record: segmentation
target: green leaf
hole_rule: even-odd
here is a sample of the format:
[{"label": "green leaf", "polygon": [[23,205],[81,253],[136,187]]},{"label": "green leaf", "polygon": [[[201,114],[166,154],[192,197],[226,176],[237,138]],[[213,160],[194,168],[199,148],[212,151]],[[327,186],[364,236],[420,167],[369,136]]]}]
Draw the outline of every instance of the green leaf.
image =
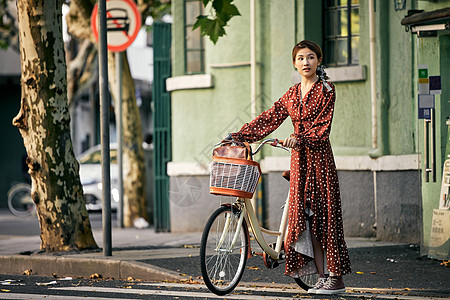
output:
[{"label": "green leaf", "polygon": [[217,11],[215,12],[221,12],[223,8],[224,4],[225,1],[226,3],[226,0],[213,0],[213,5],[212,3],[213,8]]},{"label": "green leaf", "polygon": [[224,0],[224,4],[223,6],[222,13],[225,13],[231,16],[239,16],[240,14],[239,10],[237,8],[234,4],[230,3],[234,0]]},{"label": "green leaf", "polygon": [[215,12],[214,17],[203,16],[198,16],[196,21],[192,29],[200,28],[201,34],[204,36],[209,36],[210,39],[215,45],[218,39],[218,38],[226,34],[224,27],[225,27],[230,19],[234,16],[238,16],[240,14],[236,6],[232,4],[233,0],[203,0],[203,4],[206,6],[208,3],[212,2],[212,8]]}]

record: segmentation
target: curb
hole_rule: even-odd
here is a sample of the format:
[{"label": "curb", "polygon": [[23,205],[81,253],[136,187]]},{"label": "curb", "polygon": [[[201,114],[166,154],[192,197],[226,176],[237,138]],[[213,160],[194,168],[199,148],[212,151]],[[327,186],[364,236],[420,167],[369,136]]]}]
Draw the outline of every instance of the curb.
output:
[{"label": "curb", "polygon": [[130,277],[134,279],[149,281],[181,281],[186,278],[181,276],[178,273],[148,264],[132,261],[115,259],[73,258],[65,256],[54,257],[50,256],[28,256],[18,255],[4,256],[0,256],[0,265],[1,267],[0,274],[9,274],[22,275],[25,270],[32,270],[32,275],[51,276],[56,273],[58,277],[70,276],[75,277],[89,278],[94,273],[100,274],[103,278],[126,279]]}]

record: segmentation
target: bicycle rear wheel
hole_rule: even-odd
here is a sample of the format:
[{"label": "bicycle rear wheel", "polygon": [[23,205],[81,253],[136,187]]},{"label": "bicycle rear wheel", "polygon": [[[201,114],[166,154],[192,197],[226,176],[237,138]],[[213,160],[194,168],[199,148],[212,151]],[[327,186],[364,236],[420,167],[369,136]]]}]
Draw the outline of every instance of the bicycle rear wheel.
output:
[{"label": "bicycle rear wheel", "polygon": [[[202,237],[200,250],[201,270],[204,281],[209,290],[217,295],[224,295],[232,292],[239,282],[243,274],[247,258],[249,247],[249,240],[248,229],[244,219],[240,227],[239,224],[239,219],[242,212],[234,207],[227,207],[223,206],[216,210],[210,217],[205,226]],[[237,232],[237,238],[234,244],[232,243]]]},{"label": "bicycle rear wheel", "polygon": [[13,186],[8,192],[8,197],[7,201],[9,209],[10,209],[11,213],[19,217],[24,217],[32,215],[35,209],[34,203],[31,197],[31,189],[30,185],[23,183]]},{"label": "bicycle rear wheel", "polygon": [[302,276],[298,278],[294,278],[294,279],[299,286],[303,289],[307,291],[315,285],[319,278],[319,274],[310,274],[308,275]]}]

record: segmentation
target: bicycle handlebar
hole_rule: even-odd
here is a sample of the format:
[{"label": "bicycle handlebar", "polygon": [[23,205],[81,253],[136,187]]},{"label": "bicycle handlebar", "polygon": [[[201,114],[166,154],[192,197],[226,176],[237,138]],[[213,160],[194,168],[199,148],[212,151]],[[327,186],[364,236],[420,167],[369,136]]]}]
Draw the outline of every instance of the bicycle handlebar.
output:
[{"label": "bicycle handlebar", "polygon": [[[261,149],[262,147],[268,143],[270,143],[269,145],[273,146],[274,147],[280,148],[289,152],[290,152],[290,150],[282,145],[284,141],[285,140],[281,140],[274,138],[268,138],[270,139],[263,140],[256,149],[256,150],[251,153],[253,155],[257,154]],[[224,140],[217,144],[216,145],[216,146],[221,144],[228,143],[237,143],[231,137],[231,135],[227,135]],[[229,138],[231,139],[226,139]]]},{"label": "bicycle handlebar", "polygon": [[254,155],[258,153],[265,144],[270,143],[269,145],[273,146],[274,147],[280,148],[289,152],[290,152],[290,150],[282,145],[284,141],[283,140],[279,140],[275,138],[271,138],[269,139],[263,140],[254,152],[252,152],[252,155]]}]

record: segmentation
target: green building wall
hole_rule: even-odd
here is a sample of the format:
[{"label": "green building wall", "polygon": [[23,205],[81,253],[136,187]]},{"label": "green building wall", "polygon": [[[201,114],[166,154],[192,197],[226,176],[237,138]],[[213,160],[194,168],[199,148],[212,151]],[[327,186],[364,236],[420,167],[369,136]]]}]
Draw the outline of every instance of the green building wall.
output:
[{"label": "green building wall", "polygon": [[[376,33],[376,77],[378,149],[372,149],[372,115],[369,40],[369,12],[368,1],[360,1],[360,23],[359,65],[365,70],[365,77],[352,81],[334,81],[337,95],[332,131],[330,137],[338,168],[345,162],[339,173],[343,195],[343,209],[353,221],[345,230],[353,235],[372,236],[387,240],[418,241],[419,230],[418,217],[422,209],[421,204],[418,126],[415,92],[415,63],[416,40],[400,23],[409,10],[421,6],[415,1],[407,1],[405,10],[396,11],[393,1],[375,1]],[[242,16],[232,18],[226,30],[227,35],[219,39],[215,46],[205,37],[206,74],[213,77],[213,84],[210,88],[192,89],[176,89],[172,91],[172,108],[173,166],[201,164],[204,172],[193,171],[207,184],[207,167],[214,144],[229,132],[235,132],[245,123],[251,121],[250,60],[250,0],[234,0]],[[269,108],[294,84],[291,52],[294,45],[305,38],[322,44],[322,1],[284,0],[256,0],[256,59],[257,63],[256,102],[257,113]],[[174,0],[172,4],[174,21],[172,42],[173,76],[184,76],[184,55],[183,0]],[[279,170],[271,170],[265,176],[267,210],[271,213],[275,194],[282,185],[278,182]],[[263,152],[263,160],[272,159],[286,162],[287,154],[268,147]],[[280,139],[289,136],[293,129],[289,119],[271,135]],[[169,176],[189,176],[189,169],[175,174]],[[355,209],[364,210],[359,219],[355,217]],[[406,166],[396,168],[407,160]],[[396,214],[406,214],[399,218]]]},{"label": "green building wall", "polygon": [[[240,10],[241,16],[233,18],[226,29],[227,35],[220,38],[215,46],[205,37],[206,73],[213,75],[214,87],[205,89],[177,90],[172,92],[173,122],[173,162],[195,162],[200,148],[218,140],[228,132],[235,131],[246,122],[251,121],[250,110],[250,12],[249,1],[234,1]],[[378,109],[379,143],[384,146],[383,155],[396,155],[416,153],[414,99],[412,94],[413,80],[412,35],[406,33],[400,22],[407,10],[395,11],[391,2],[377,0],[377,99],[380,104]],[[258,113],[268,108],[286,92],[289,87],[293,85],[292,78],[293,69],[291,58],[292,47],[299,41],[306,38],[315,38],[321,45],[321,27],[317,21],[322,19],[320,0],[306,5],[303,1],[283,0],[275,1],[257,1],[256,9],[257,105]],[[367,78],[361,81],[336,83],[337,98],[331,140],[335,154],[339,156],[367,155],[372,148],[370,84],[368,2],[360,1],[360,65],[365,66]],[[182,22],[173,22],[173,76],[184,76],[184,30]],[[174,20],[183,20],[183,0],[176,0],[173,4]],[[289,123],[284,125],[274,134],[278,137],[283,138],[291,133],[292,127]],[[232,63],[248,63],[237,67],[225,66]],[[271,155],[271,151],[266,151],[264,155]]]},{"label": "green building wall", "polygon": [[[417,72],[418,65],[428,65],[428,72],[430,76],[441,75],[442,90],[442,94],[435,95],[436,113],[436,137],[437,143],[436,172],[436,182],[423,183],[422,187],[423,225],[422,229],[421,254],[429,254],[430,236],[432,225],[433,210],[438,209],[441,188],[443,164],[446,159],[446,146],[448,138],[448,130],[446,121],[450,114],[450,103],[445,99],[450,99],[450,91],[448,85],[450,78],[450,35],[448,31],[438,32],[437,37],[421,38],[414,37],[413,45],[416,45],[415,50],[414,71],[416,75],[415,78],[414,86],[417,87]],[[417,1],[417,9],[427,11],[432,11],[450,7],[450,0],[434,3],[427,1]],[[424,132],[423,119],[418,122],[419,147],[423,147]],[[416,98],[417,100],[417,88],[413,90]],[[424,181],[424,174],[422,174],[422,180]],[[448,259],[449,257],[443,258]]]}]

